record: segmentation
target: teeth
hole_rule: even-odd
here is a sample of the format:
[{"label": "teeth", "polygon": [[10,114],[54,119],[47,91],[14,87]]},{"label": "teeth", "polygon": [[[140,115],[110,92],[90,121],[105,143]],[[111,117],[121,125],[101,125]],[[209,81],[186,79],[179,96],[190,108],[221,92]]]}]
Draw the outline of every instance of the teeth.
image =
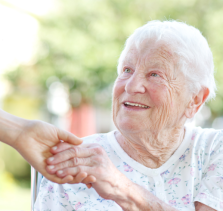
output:
[{"label": "teeth", "polygon": [[147,106],[139,104],[127,102],[125,102],[125,106],[126,105],[136,106],[144,108],[149,108],[149,106]]}]

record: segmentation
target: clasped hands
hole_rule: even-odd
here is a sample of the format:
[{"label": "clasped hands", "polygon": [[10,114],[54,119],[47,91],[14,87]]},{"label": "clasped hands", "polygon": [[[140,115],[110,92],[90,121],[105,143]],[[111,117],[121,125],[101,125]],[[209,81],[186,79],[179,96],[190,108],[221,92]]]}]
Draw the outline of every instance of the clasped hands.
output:
[{"label": "clasped hands", "polygon": [[69,184],[82,183],[86,184],[88,188],[93,187],[97,192],[100,196],[106,199],[113,199],[114,193],[114,189],[117,189],[123,181],[121,181],[127,179],[114,165],[109,158],[105,151],[100,145],[96,144],[82,144],[77,146],[63,142],[50,149],[53,156],[46,160],[48,167],[47,165],[46,169],[49,174],[56,174],[58,177],[63,178],[69,175],[73,176],[73,180]]}]

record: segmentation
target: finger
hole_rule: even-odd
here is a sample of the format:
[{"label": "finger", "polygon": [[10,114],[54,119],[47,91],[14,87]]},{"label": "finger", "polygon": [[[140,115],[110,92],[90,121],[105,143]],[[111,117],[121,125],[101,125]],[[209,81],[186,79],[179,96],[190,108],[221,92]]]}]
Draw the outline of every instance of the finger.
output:
[{"label": "finger", "polygon": [[84,179],[83,179],[82,183],[86,184],[86,185],[91,183],[95,183],[96,182],[96,178],[92,175],[89,175],[89,176]]},{"label": "finger", "polygon": [[[78,179],[79,174],[83,174],[82,173],[78,173],[76,177],[74,177],[73,181],[67,183],[70,183],[68,184],[82,183],[90,186],[89,187],[89,189],[92,185],[92,183],[96,182],[96,178],[93,176],[92,175],[80,178],[80,176]],[[86,172],[82,172],[85,173],[87,176],[87,173]]]},{"label": "finger", "polygon": [[61,129],[57,128],[57,131],[59,140],[63,140],[63,141],[74,145],[78,145],[82,143],[83,141],[83,140],[69,132]]},{"label": "finger", "polygon": [[65,161],[69,160],[75,157],[81,158],[85,158],[90,156],[94,153],[92,149],[88,148],[83,148],[75,146],[72,146],[72,147],[64,151],[60,152],[49,158],[46,161],[48,165],[54,165],[62,162]]},{"label": "finger", "polygon": [[64,183],[68,183],[72,181],[73,181],[74,178],[72,177],[74,176],[69,175],[65,176],[63,179],[62,177],[62,181],[63,185]]},{"label": "finger", "polygon": [[86,185],[88,188],[89,190],[92,186],[93,185],[91,184],[96,182],[96,178],[92,175],[89,175],[89,176],[85,178],[82,182],[82,183],[86,184]]},{"label": "finger", "polygon": [[55,175],[50,175],[46,173],[48,172],[45,172],[44,175],[47,179],[55,183],[61,184],[68,183],[74,180],[73,176],[69,175],[64,176],[66,177],[61,178],[54,174]]},{"label": "finger", "polygon": [[86,172],[82,172],[78,173],[75,179],[77,183],[81,183],[86,177],[87,179],[87,175],[88,176]]},{"label": "finger", "polygon": [[[65,142],[60,142],[62,143],[59,143],[55,146],[51,148],[51,152],[54,154],[56,154],[63,151],[76,146],[73,145]],[[94,144],[82,144],[77,147],[86,148],[91,148],[97,146]]]},{"label": "finger", "polygon": [[92,158],[93,157],[82,158],[78,158],[76,157],[71,159],[67,161],[66,161],[56,164],[52,165],[48,165],[46,168],[48,173],[53,174],[55,174],[56,171],[61,170],[72,167],[79,166],[93,166],[94,162]]},{"label": "finger", "polygon": [[90,189],[92,186],[92,184],[90,183],[85,185],[88,187],[86,188]]},{"label": "finger", "polygon": [[56,174],[58,177],[62,178],[68,175],[72,175],[73,177],[77,176],[77,174],[81,172],[86,172],[86,174],[89,170],[89,167],[83,166],[78,166],[76,167],[68,168],[61,170],[57,171]]},{"label": "finger", "polygon": [[60,152],[68,149],[72,147],[73,145],[70,144],[65,142],[62,142],[58,144],[50,149],[50,150],[52,154],[56,154]]}]

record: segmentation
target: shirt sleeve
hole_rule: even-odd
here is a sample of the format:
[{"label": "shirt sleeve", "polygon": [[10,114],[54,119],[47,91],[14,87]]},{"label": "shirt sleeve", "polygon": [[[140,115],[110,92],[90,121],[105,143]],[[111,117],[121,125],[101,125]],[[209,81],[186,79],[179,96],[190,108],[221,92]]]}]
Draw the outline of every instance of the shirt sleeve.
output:
[{"label": "shirt sleeve", "polygon": [[194,201],[198,201],[214,209],[219,210],[223,210],[223,131],[221,131],[216,137],[212,144],[205,153],[205,159],[208,159],[207,164],[203,172],[200,186],[199,191],[196,197],[195,197]]}]

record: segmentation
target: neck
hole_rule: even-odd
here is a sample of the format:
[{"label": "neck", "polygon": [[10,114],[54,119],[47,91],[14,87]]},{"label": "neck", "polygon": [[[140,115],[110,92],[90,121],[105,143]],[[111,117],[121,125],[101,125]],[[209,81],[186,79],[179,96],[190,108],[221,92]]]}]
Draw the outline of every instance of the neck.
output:
[{"label": "neck", "polygon": [[124,133],[116,132],[115,136],[118,142],[125,152],[131,157],[138,162],[150,168],[158,168],[166,162],[178,148],[182,142],[184,137],[184,126],[179,128],[170,129],[157,133],[151,132],[145,131],[147,132],[133,133]]}]

